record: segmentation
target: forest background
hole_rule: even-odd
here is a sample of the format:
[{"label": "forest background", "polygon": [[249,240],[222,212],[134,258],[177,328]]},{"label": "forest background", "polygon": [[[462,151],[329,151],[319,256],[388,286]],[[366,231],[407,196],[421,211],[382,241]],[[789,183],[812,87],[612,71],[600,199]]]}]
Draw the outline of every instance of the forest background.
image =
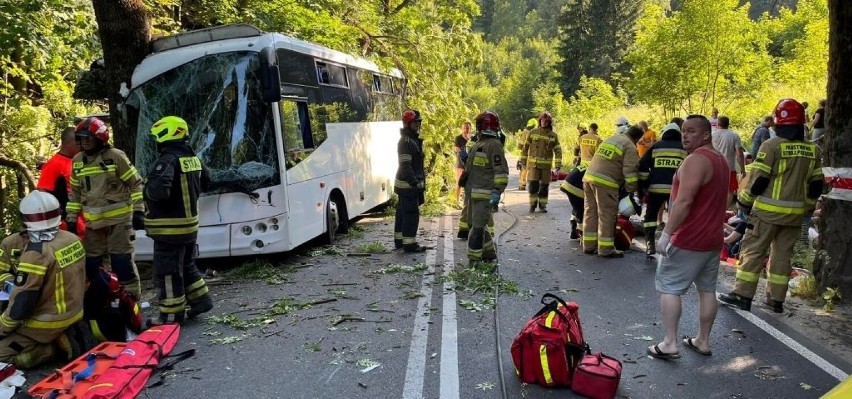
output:
[{"label": "forest background", "polygon": [[[751,132],[781,97],[792,97],[811,103],[811,114],[826,93],[828,54],[828,0],[601,0],[141,0],[149,12],[155,36],[229,23],[244,22],[371,59],[383,66],[401,68],[408,80],[406,105],[422,110],[429,174],[427,197],[431,211],[437,212],[452,204],[448,193],[454,184],[452,142],[462,123],[487,108],[499,113],[505,131],[512,134],[543,109],[552,112],[565,155],[565,162],[570,162],[579,123],[598,123],[603,136],[613,135],[615,118],[623,114],[633,123],[646,119],[657,132],[671,117],[695,113],[708,114],[713,106],[728,116],[748,147]],[[50,157],[57,149],[59,132],[78,116],[107,111],[106,101],[74,99],[77,80],[102,53],[95,17],[90,0],[0,0],[0,74],[0,222],[6,231],[17,229],[18,200],[35,186],[37,161]],[[506,147],[515,149],[512,136]]]}]

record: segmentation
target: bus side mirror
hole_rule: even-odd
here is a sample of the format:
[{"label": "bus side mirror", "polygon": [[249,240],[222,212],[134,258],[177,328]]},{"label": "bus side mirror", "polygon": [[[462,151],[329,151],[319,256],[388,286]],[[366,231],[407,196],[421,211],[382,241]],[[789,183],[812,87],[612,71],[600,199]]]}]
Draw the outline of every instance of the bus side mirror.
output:
[{"label": "bus side mirror", "polygon": [[262,99],[267,103],[278,102],[281,98],[281,89],[279,69],[273,48],[267,47],[260,52],[261,66],[261,81]]}]

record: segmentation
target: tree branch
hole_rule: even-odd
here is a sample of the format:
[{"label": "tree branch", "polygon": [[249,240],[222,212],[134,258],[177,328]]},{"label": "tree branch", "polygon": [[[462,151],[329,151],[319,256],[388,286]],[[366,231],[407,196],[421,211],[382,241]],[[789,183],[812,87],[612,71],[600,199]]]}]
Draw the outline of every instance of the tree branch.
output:
[{"label": "tree branch", "polygon": [[18,170],[24,177],[26,179],[29,190],[31,191],[36,189],[36,180],[33,174],[27,166],[23,163],[17,160],[5,157],[6,156],[0,156],[0,166],[2,166]]}]

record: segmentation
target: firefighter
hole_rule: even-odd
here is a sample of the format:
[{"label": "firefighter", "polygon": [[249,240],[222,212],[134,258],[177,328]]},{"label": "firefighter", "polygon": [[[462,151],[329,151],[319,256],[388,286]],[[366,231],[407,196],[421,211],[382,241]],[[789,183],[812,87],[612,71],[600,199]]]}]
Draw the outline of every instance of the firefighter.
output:
[{"label": "firefighter", "polygon": [[[531,131],[538,127],[538,120],[535,118],[531,118],[527,121],[526,128],[519,133],[517,139],[517,145],[519,149],[522,149],[527,142]],[[527,182],[527,170],[524,163],[519,159],[517,163],[517,169],[519,172],[519,191],[525,191]]]},{"label": "firefighter", "polygon": [[410,108],[402,114],[403,127],[397,149],[399,166],[396,176],[394,191],[398,196],[398,200],[395,217],[394,236],[395,249],[401,248],[406,252],[422,252],[429,248],[416,243],[416,238],[419,222],[419,206],[425,202],[425,179],[423,141],[419,136],[422,119],[419,111]]},{"label": "firefighter", "polygon": [[69,231],[76,231],[77,215],[82,211],[87,224],[84,240],[86,251],[86,274],[91,281],[96,278],[104,256],[108,255],[111,268],[127,291],[139,298],[141,294],[138,272],[132,258],[134,249],[133,242],[135,235],[133,228],[142,225],[143,213],[142,193],[143,183],[136,169],[130,162],[124,152],[110,146],[108,126],[96,116],[82,120],[76,127],[76,136],[83,150],[73,157],[70,182],[71,190],[66,208],[66,219]]},{"label": "firefighter", "polygon": [[148,325],[183,322],[185,317],[192,318],[213,308],[213,303],[202,275],[195,265],[196,243],[198,228],[198,199],[209,183],[208,171],[188,144],[189,128],[184,120],[175,116],[167,116],[156,122],[151,128],[160,156],[146,179],[144,194],[147,211],[144,221],[145,232],[154,242],[153,266],[154,270],[154,284],[158,292],[160,314],[157,319],[148,320]]},{"label": "firefighter", "polygon": [[504,153],[503,147],[499,140],[500,123],[498,115],[490,111],[483,111],[475,120],[476,128],[479,139],[468,154],[465,169],[465,195],[468,199],[468,220],[472,223],[468,243],[468,256],[470,263],[495,260],[497,256],[495,243],[488,225],[493,222],[491,209],[499,203],[501,195],[508,183],[508,166]]},{"label": "firefighter", "polygon": [[670,123],[664,127],[660,142],[654,143],[642,157],[639,163],[639,196],[647,203],[643,226],[646,243],[646,255],[651,256],[656,254],[655,241],[655,236],[658,224],[658,215],[662,208],[667,202],[671,193],[673,179],[677,169],[688,154],[683,148],[680,129],[676,123]]},{"label": "firefighter", "polygon": [[636,191],[638,180],[637,168],[639,159],[635,144],[644,134],[638,126],[628,128],[625,134],[617,134],[603,141],[594,156],[583,178],[584,194],[583,246],[585,254],[593,254],[597,252],[599,256],[606,258],[623,258],[623,253],[614,248],[614,227],[618,212],[619,188],[631,194]]},{"label": "firefighter", "polygon": [[616,133],[614,134],[620,134],[625,133],[630,126],[630,124],[628,120],[625,116],[620,116],[615,120],[614,124],[616,127]]},{"label": "firefighter", "polygon": [[560,190],[567,195],[572,209],[570,223],[571,226],[570,239],[575,240],[579,239],[581,236],[583,216],[584,214],[584,201],[585,195],[583,189],[583,179],[588,165],[581,163],[573,168],[566,177],[561,185]]},{"label": "firefighter", "polygon": [[0,290],[5,289],[5,282],[9,282],[13,281],[13,273],[21,255],[29,240],[26,230],[11,234],[4,238],[0,244],[0,285]]},{"label": "firefighter", "polygon": [[545,214],[547,211],[548,195],[551,176],[551,169],[555,166],[557,173],[562,168],[562,152],[557,135],[553,130],[551,114],[545,111],[541,113],[538,119],[539,127],[532,130],[527,141],[521,149],[521,164],[526,166],[527,172],[530,212],[535,212],[536,206]]},{"label": "firefighter", "polygon": [[31,368],[63,354],[63,360],[70,360],[81,351],[76,339],[70,330],[83,316],[83,302],[85,283],[86,251],[76,234],[58,229],[61,222],[61,209],[58,200],[51,194],[40,191],[33,191],[20,201],[20,209],[22,220],[26,228],[28,238],[14,271],[14,288],[10,295],[8,306],[0,316],[0,361],[13,363],[20,368]]},{"label": "firefighter", "polygon": [[592,159],[598,147],[603,140],[597,133],[598,126],[594,122],[590,126],[591,130],[587,133],[581,136],[578,140],[578,142],[580,165],[588,166]]},{"label": "firefighter", "polygon": [[737,201],[742,211],[750,212],[740,254],[741,265],[737,272],[733,292],[718,295],[721,302],[749,311],[751,307],[766,255],[770,256],[766,286],[767,296],[764,303],[776,313],[782,313],[791,271],[790,261],[795,243],[801,235],[802,217],[812,208],[822,192],[823,176],[821,169],[821,152],[814,144],[805,141],[805,122],[804,107],[794,99],[784,99],[777,104],[774,113],[777,136],[766,141],[761,145],[749,172],[747,189],[740,190]]}]

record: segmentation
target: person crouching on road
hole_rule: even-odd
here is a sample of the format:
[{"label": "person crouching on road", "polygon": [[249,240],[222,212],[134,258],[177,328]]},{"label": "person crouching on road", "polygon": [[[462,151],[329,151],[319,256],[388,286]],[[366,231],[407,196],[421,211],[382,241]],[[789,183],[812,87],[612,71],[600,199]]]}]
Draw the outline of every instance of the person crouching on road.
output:
[{"label": "person crouching on road", "polygon": [[676,173],[672,187],[669,219],[657,244],[657,249],[662,256],[656,271],[656,290],[661,293],[660,304],[665,333],[663,341],[647,349],[650,356],[662,359],[679,358],[678,343],[678,326],[682,305],[682,297],[694,282],[699,295],[699,331],[696,337],[683,339],[684,346],[703,355],[711,355],[709,337],[716,315],[718,306],[715,300],[715,294],[719,264],[719,255],[723,245],[723,238],[719,230],[724,220],[728,192],[729,170],[726,158],[712,146],[712,128],[708,119],[701,115],[690,115],[683,124],[682,141],[684,149],[689,153]]},{"label": "person crouching on road", "polygon": [[742,211],[750,214],[740,253],[741,265],[736,274],[736,281],[732,293],[720,294],[718,300],[749,312],[764,265],[766,254],[770,255],[765,304],[776,313],[782,313],[791,271],[791,260],[795,243],[801,235],[801,226],[803,215],[813,208],[822,191],[823,179],[821,164],[822,154],[815,144],[805,141],[805,124],[804,107],[794,99],[785,99],[777,104],[774,115],[777,135],[762,144],[750,168],[747,188],[739,191],[737,202]]},{"label": "person crouching on road", "polygon": [[598,253],[599,256],[607,258],[623,258],[623,253],[615,249],[614,232],[618,211],[619,189],[623,188],[628,194],[636,191],[638,180],[637,168],[639,159],[635,144],[643,136],[643,131],[637,126],[631,126],[625,133],[612,136],[600,144],[583,178],[584,195],[583,244],[584,253],[589,254]]},{"label": "person crouching on road", "polygon": [[207,170],[188,143],[189,129],[184,119],[174,116],[168,116],[161,119],[152,126],[151,133],[156,141],[160,155],[146,179],[144,194],[147,210],[143,226],[147,234],[154,242],[153,266],[154,270],[154,284],[158,292],[160,314],[158,318],[148,320],[148,326],[170,323],[182,323],[185,317],[192,318],[213,308],[213,303],[202,275],[195,265],[196,243],[198,228],[198,199],[201,193],[206,190],[209,180]]},{"label": "person crouching on road", "polygon": [[407,109],[402,116],[403,126],[397,148],[399,165],[394,186],[394,191],[398,196],[398,200],[395,217],[394,234],[394,242],[396,250],[401,248],[406,252],[424,252],[428,247],[419,245],[416,241],[420,215],[419,208],[425,201],[425,179],[423,141],[419,135],[422,119],[419,111],[412,109]]},{"label": "person crouching on road", "polygon": [[471,228],[468,238],[468,256],[470,263],[495,260],[497,256],[496,247],[491,233],[488,228],[489,222],[492,223],[492,208],[497,206],[508,183],[508,166],[503,147],[499,140],[500,123],[498,115],[490,111],[485,111],[475,118],[476,128],[479,139],[469,152],[465,167],[465,195],[469,200],[468,209]]},{"label": "person crouching on road", "polygon": [[528,138],[521,151],[521,163],[526,165],[528,182],[530,213],[534,212],[537,206],[542,213],[547,213],[547,208],[549,189],[549,184],[551,180],[551,168],[555,166],[557,173],[562,168],[562,150],[557,135],[553,130],[551,113],[542,112],[539,117],[539,127],[531,131]]},{"label": "person crouching on road", "polygon": [[13,363],[20,368],[32,368],[64,354],[63,360],[70,360],[79,355],[83,350],[70,332],[83,317],[83,301],[85,289],[86,252],[76,234],[60,230],[61,210],[59,202],[52,194],[34,190],[21,200],[20,209],[23,223],[26,227],[28,240],[12,273],[14,284],[7,307],[0,317],[0,361]]},{"label": "person crouching on road", "polygon": [[83,151],[73,156],[70,182],[71,190],[66,208],[66,220],[69,231],[77,231],[78,214],[82,211],[87,224],[84,240],[86,251],[86,274],[90,281],[96,281],[99,269],[103,264],[103,257],[108,255],[111,269],[118,277],[121,285],[138,299],[142,295],[137,268],[133,260],[135,233],[132,229],[140,227],[144,216],[142,200],[143,180],[124,152],[109,146],[109,131],[107,125],[99,118],[91,117],[83,120],[77,125],[75,133]]},{"label": "person crouching on road", "polygon": [[639,164],[639,173],[640,181],[639,185],[640,197],[647,205],[643,225],[646,242],[646,255],[651,256],[656,254],[655,240],[658,223],[658,216],[661,210],[668,201],[671,193],[671,185],[677,169],[688,154],[683,148],[680,129],[676,123],[670,123],[664,127],[661,141],[654,143],[642,157]]}]

